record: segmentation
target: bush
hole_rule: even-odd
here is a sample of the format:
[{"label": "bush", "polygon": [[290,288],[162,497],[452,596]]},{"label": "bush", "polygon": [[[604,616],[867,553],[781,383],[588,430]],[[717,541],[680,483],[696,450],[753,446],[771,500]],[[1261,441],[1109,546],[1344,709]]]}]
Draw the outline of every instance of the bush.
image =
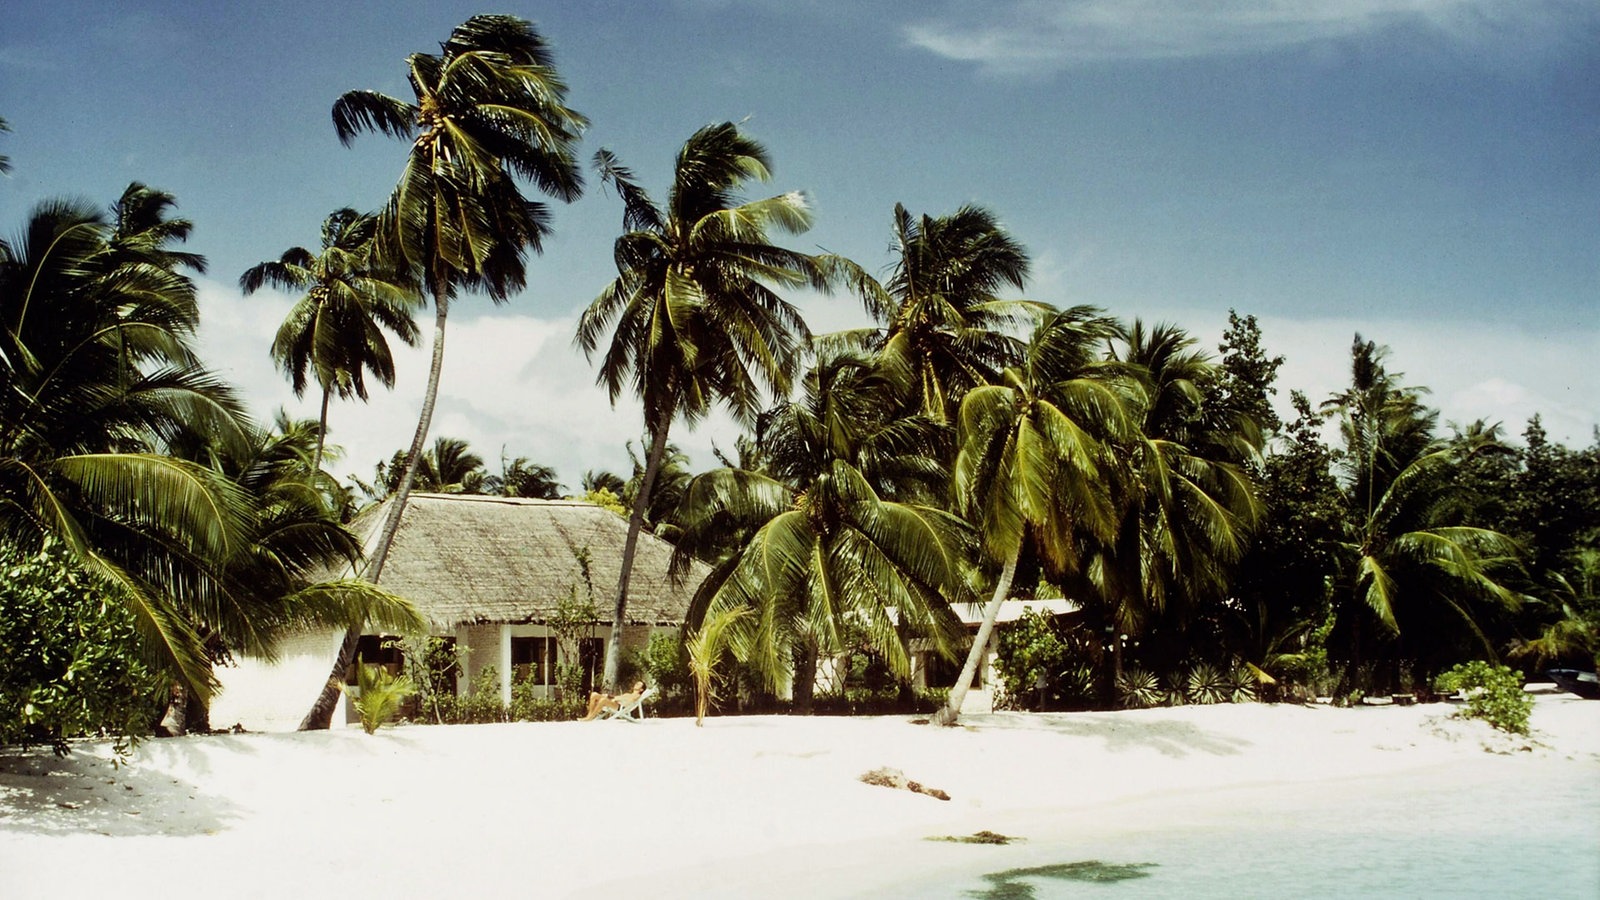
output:
[{"label": "bush", "polygon": [[418,692],[409,676],[392,674],[381,665],[361,663],[358,658],[357,682],[360,695],[352,702],[359,715],[364,731],[370,735],[392,719],[406,699]]},{"label": "bush", "polygon": [[472,681],[467,692],[460,696],[442,695],[438,699],[440,721],[447,724],[476,724],[521,721],[564,721],[578,718],[585,710],[587,701],[574,690],[557,697],[538,696],[543,687],[526,680],[515,681],[512,685],[510,705],[502,703],[498,671],[494,666],[486,666]]},{"label": "bush", "polygon": [[1213,664],[1205,662],[1194,664],[1183,681],[1184,689],[1184,699],[1190,704],[1214,704],[1228,702],[1234,691],[1234,685],[1229,677]]},{"label": "bush", "polygon": [[1150,671],[1138,668],[1127,668],[1119,676],[1117,682],[1117,692],[1120,705],[1126,709],[1142,709],[1160,705],[1165,701],[1166,696],[1156,675]]},{"label": "bush", "polygon": [[1483,719],[1495,728],[1518,735],[1526,735],[1533,702],[1523,689],[1521,676],[1508,667],[1476,660],[1458,665],[1439,676],[1435,684],[1441,692],[1461,691],[1466,699],[1467,707],[1463,714],[1468,717]]},{"label": "bush", "polygon": [[994,667],[1006,702],[1019,707],[1038,697],[1041,683],[1047,695],[1062,693],[1061,681],[1068,667],[1069,647],[1054,628],[1053,617],[1039,610],[1029,610],[1014,623],[1000,630]]},{"label": "bush", "polygon": [[504,721],[544,722],[549,721],[565,721],[580,717],[586,710],[586,701],[575,691],[564,693],[560,698],[539,696],[535,693],[537,686],[527,679],[512,684],[512,703],[505,713]]},{"label": "bush", "polygon": [[508,711],[500,696],[498,670],[492,666],[486,666],[472,680],[466,692],[456,696],[446,695],[438,697],[439,717],[445,724],[476,724],[508,721]]},{"label": "bush", "polygon": [[902,697],[898,687],[891,686],[884,688],[848,687],[841,691],[818,695],[813,702],[813,713],[817,715],[865,715],[932,714],[946,704],[949,688],[926,689],[913,692],[909,697]]},{"label": "bush", "polygon": [[167,681],[142,661],[139,638],[131,616],[103,585],[93,579],[57,547],[28,555],[0,543],[0,657],[0,744],[50,743],[59,755],[67,752],[67,739],[89,736],[114,737],[117,753],[126,753],[136,739],[147,734],[164,706]]}]

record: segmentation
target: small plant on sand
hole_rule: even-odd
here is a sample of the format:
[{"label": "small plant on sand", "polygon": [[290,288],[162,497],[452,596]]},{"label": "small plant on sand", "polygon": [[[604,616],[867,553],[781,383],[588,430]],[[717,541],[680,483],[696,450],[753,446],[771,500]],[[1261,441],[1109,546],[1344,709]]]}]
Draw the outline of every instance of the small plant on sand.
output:
[{"label": "small plant on sand", "polygon": [[359,714],[363,728],[367,734],[372,734],[393,717],[405,700],[416,693],[416,687],[408,676],[391,674],[383,666],[363,663],[357,658],[358,671],[357,680],[360,696],[354,700],[354,705]]},{"label": "small plant on sand", "polygon": [[1117,693],[1120,706],[1125,709],[1141,709],[1161,705],[1167,698],[1156,675],[1150,671],[1138,668],[1127,668],[1120,673],[1117,680]]},{"label": "small plant on sand", "polygon": [[1466,697],[1467,707],[1462,714],[1470,718],[1481,718],[1497,729],[1519,735],[1527,735],[1533,701],[1523,690],[1521,676],[1508,667],[1476,660],[1455,666],[1438,677],[1436,687],[1442,692],[1460,691]]},{"label": "small plant on sand", "polygon": [[1230,678],[1212,663],[1201,662],[1195,664],[1188,672],[1184,682],[1184,694],[1186,701],[1192,704],[1214,704],[1227,702],[1233,691],[1234,686]]},{"label": "small plant on sand", "polygon": [[719,608],[708,612],[700,628],[690,634],[686,642],[689,668],[696,687],[695,711],[697,727],[703,725],[703,719],[715,697],[716,684],[715,669],[725,647],[728,629],[739,621],[754,614],[748,607]]},{"label": "small plant on sand", "polygon": [[1232,670],[1229,676],[1229,689],[1228,702],[1237,703],[1252,703],[1258,701],[1260,681],[1257,672],[1247,665],[1241,665]]}]

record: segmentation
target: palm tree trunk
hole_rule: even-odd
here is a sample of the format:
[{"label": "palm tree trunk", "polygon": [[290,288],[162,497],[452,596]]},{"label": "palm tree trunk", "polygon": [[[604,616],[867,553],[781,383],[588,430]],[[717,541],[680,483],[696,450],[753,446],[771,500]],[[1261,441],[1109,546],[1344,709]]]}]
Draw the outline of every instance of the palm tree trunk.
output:
[{"label": "palm tree trunk", "polygon": [[930,719],[931,724],[942,725],[956,725],[961,707],[984,655],[1002,604],[1009,592],[1019,561],[1021,550],[1021,544],[1006,563],[1000,575],[992,598],[985,608],[984,617],[960,674],[950,692],[947,704]]},{"label": "palm tree trunk", "polygon": [[312,470],[314,475],[320,474],[326,437],[328,414],[331,392],[331,387],[324,385],[320,411],[318,436]]},{"label": "palm tree trunk", "polygon": [[[405,508],[427,437],[436,403],[443,362],[448,306],[446,291],[441,287],[433,290],[436,313],[436,322],[429,377],[417,426],[408,454],[405,469],[389,510],[376,548],[363,573],[363,580],[377,584]],[[333,711],[342,690],[347,671],[354,658],[361,632],[360,626],[347,629],[332,671],[315,703],[300,724],[298,730],[325,730],[330,727]]]},{"label": "palm tree trunk", "polygon": [[612,620],[612,629],[608,644],[603,675],[604,691],[614,694],[618,691],[622,633],[627,605],[627,592],[645,511],[648,506],[649,496],[665,455],[668,432],[664,425],[653,435],[644,475],[631,511],[621,564]]},{"label": "palm tree trunk", "polygon": [[816,647],[808,641],[804,641],[796,650],[795,655],[794,676],[792,688],[793,702],[790,713],[794,715],[808,716],[813,714],[817,664],[819,655]]}]

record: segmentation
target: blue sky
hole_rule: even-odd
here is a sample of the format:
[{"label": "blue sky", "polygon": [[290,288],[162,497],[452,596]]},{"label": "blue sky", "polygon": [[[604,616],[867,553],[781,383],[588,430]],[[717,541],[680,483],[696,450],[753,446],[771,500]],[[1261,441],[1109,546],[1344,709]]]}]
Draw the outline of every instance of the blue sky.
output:
[{"label": "blue sky", "polygon": [[[1026,296],[1059,304],[1095,303],[1120,316],[1179,322],[1213,348],[1231,308],[1260,317],[1270,351],[1288,356],[1280,384],[1321,399],[1341,385],[1354,332],[1392,347],[1392,367],[1428,388],[1447,421],[1500,420],[1515,435],[1536,411],[1559,440],[1587,446],[1600,410],[1600,3],[1593,0],[1021,0],[908,4],[822,0],[528,3],[179,3],[11,3],[0,40],[0,112],[14,130],[0,139],[15,171],[0,181],[0,229],[13,235],[34,202],[65,193],[108,204],[133,179],[172,191],[197,227],[190,244],[213,264],[203,283],[205,356],[242,388],[260,418],[282,404],[312,416],[315,398],[296,402],[265,354],[289,297],[238,295],[237,274],[293,245],[315,245],[320,219],[337,206],[379,207],[394,183],[405,146],[376,136],[342,149],[328,119],[332,100],[354,87],[405,95],[403,56],[434,49],[454,25],[477,12],[507,12],[533,20],[554,45],[573,105],[591,119],[582,155],[609,146],[660,194],[681,141],[709,121],[736,120],[771,149],[776,176],[768,192],[806,190],[817,225],[793,245],[843,252],[875,270],[886,266],[892,205],[939,215],[967,202],[988,206],[1033,253],[1036,274]],[[502,450],[555,465],[571,487],[586,468],[626,469],[623,442],[639,432],[638,412],[626,399],[611,411],[571,338],[575,316],[613,274],[609,247],[621,224],[617,199],[597,190],[553,212],[557,234],[530,269],[530,289],[501,309],[474,297],[454,308],[436,433],[468,438],[493,467]],[[370,477],[372,463],[407,442],[426,373],[421,351],[402,361],[398,390],[333,409],[333,438],[350,451],[339,471]],[[804,298],[816,331],[862,324],[860,309],[845,298]],[[700,466],[735,432],[723,421],[678,436]]]}]

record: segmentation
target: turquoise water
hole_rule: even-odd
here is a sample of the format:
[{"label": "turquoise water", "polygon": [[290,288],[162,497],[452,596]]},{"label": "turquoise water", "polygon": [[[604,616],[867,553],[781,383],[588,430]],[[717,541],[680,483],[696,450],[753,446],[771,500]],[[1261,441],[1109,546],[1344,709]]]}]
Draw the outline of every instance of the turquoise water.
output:
[{"label": "turquoise water", "polygon": [[1515,766],[1475,766],[1464,788],[1461,769],[1328,784],[1265,788],[1119,808],[1105,830],[1073,828],[1071,834],[1004,847],[958,846],[972,866],[920,882],[873,890],[870,896],[892,898],[971,897],[1017,900],[1021,898],[1392,897],[1600,898],[1600,765],[1519,760]]}]

